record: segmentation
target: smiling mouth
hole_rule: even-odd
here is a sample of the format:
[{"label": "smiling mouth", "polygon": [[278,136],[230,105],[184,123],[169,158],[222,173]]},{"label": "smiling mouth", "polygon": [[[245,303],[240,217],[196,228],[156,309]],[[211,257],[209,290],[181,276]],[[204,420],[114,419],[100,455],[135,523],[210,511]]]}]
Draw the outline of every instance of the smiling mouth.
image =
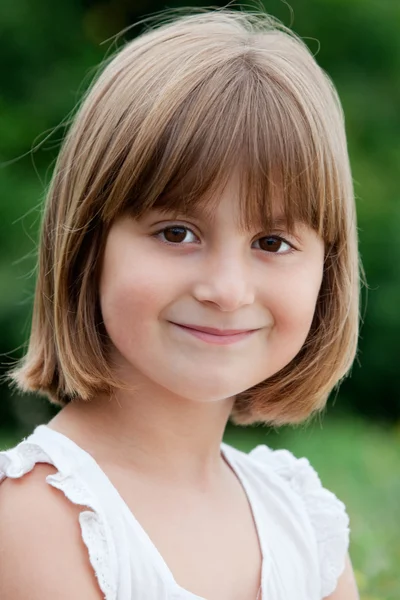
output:
[{"label": "smiling mouth", "polygon": [[[209,328],[202,328],[201,330],[171,322],[172,325],[174,325],[183,331],[197,338],[209,343],[217,345],[227,345],[238,342],[247,338],[254,334],[258,329],[248,330],[228,330],[222,331]],[[231,331],[236,331],[236,333],[231,333]],[[213,332],[219,332],[217,333],[211,333]]]}]

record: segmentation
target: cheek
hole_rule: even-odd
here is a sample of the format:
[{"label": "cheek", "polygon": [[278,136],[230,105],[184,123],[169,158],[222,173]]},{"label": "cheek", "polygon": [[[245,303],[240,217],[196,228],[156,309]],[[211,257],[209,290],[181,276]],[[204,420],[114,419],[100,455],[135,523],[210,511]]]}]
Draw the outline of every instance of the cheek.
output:
[{"label": "cheek", "polygon": [[124,248],[120,246],[118,238],[110,236],[105,252],[99,285],[100,306],[105,327],[111,340],[118,346],[120,342],[124,342],[127,338],[136,336],[135,325],[135,315],[140,314],[146,305],[144,298],[151,291],[142,287],[146,285],[146,279],[142,270],[140,270],[132,259],[132,253],[128,246]]},{"label": "cheek", "polygon": [[141,328],[141,326],[146,319],[146,315],[159,303],[159,292],[153,285],[148,273],[136,268],[126,270],[126,267],[120,264],[116,269],[109,269],[105,266],[100,283],[100,302],[103,319],[107,330],[111,338],[114,334],[135,336]]},{"label": "cheek", "polygon": [[277,289],[273,301],[271,301],[271,311],[273,316],[275,329],[276,334],[281,335],[283,344],[293,344],[297,346],[299,351],[306,338],[310,329],[315,311],[316,304],[322,280],[322,266],[321,269],[307,270],[298,270],[295,275],[286,278]]},{"label": "cheek", "polygon": [[124,246],[118,245],[114,239],[105,252],[99,288],[101,312],[106,330],[113,344],[122,355],[136,356],[138,347],[142,353],[148,345],[148,339],[154,339],[157,323],[166,307],[173,303],[177,293],[182,293],[182,285],[179,281],[178,273],[174,273],[167,265],[148,252],[144,252],[133,243],[126,240]]}]

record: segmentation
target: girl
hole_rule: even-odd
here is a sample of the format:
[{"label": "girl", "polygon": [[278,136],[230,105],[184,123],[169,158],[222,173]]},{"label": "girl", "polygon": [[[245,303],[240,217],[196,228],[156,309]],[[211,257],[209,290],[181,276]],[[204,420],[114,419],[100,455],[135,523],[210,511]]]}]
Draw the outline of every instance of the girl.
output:
[{"label": "girl", "polygon": [[221,441],[228,418],[240,425],[299,423],[324,407],[329,392],[349,370],[356,351],[358,319],[358,260],[354,201],[342,112],[334,87],[300,39],[266,14],[202,10],[170,18],[124,46],[110,61],[88,91],[64,142],[49,190],[42,231],[36,296],[28,353],[11,375],[21,389],[42,392],[63,409],[49,423],[41,425],[16,447],[0,454],[0,515],[1,531],[0,595],[3,600],[95,599],[121,600],[354,600],[358,597],[349,556],[348,518],[343,503],[324,487],[306,459],[261,445],[247,455]]}]

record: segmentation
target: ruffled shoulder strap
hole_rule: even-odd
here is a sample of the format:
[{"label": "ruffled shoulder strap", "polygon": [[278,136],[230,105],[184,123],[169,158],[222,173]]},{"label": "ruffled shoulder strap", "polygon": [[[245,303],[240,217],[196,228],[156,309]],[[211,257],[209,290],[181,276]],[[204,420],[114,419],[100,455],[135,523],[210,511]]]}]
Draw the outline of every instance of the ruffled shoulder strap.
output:
[{"label": "ruffled shoulder strap", "polygon": [[349,518],[344,504],[331,492],[322,486],[319,476],[306,458],[297,458],[287,450],[273,450],[265,445],[259,445],[250,452],[249,456],[257,461],[270,468],[290,485],[291,489],[301,497],[315,534],[319,553],[319,560],[321,580],[321,598],[328,596],[336,589],[338,580],[344,569],[346,556],[349,545]]},{"label": "ruffled shoulder strap", "polygon": [[54,436],[51,430],[42,425],[36,428],[33,434],[13,448],[0,452],[0,484],[6,478],[19,478],[32,470],[36,463],[46,463],[54,466],[58,472],[46,476],[46,482],[64,493],[68,500],[84,509],[79,516],[79,520],[83,540],[88,550],[90,560],[105,600],[117,600],[117,558],[111,531],[104,513],[100,500],[89,486],[85,478],[84,454],[77,455],[72,444],[68,447],[60,442],[64,437],[59,435]]},{"label": "ruffled shoulder strap", "polygon": [[26,442],[22,442],[15,447],[5,451],[0,451],[0,482],[7,477],[10,478],[19,478],[32,470],[36,463],[43,463],[54,464],[45,452],[38,445]]}]

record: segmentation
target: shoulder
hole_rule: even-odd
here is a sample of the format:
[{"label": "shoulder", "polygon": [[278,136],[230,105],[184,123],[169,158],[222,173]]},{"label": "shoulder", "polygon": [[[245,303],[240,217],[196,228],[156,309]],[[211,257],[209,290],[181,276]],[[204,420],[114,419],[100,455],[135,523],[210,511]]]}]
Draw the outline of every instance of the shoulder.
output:
[{"label": "shoulder", "polygon": [[324,487],[317,473],[305,457],[298,458],[287,450],[273,450],[264,445],[259,445],[250,452],[248,456],[249,461],[257,468],[279,479],[283,487],[289,490],[293,499],[294,507],[301,506],[316,548],[321,580],[321,597],[327,597],[337,588],[339,579],[345,570],[350,538],[349,518],[344,503],[333,493]]},{"label": "shoulder", "polygon": [[22,477],[14,479],[6,478],[0,485],[0,597],[21,600],[29,595],[30,600],[44,600],[56,597],[61,600],[73,597],[78,599],[97,600],[104,597],[100,591],[81,534],[79,523],[79,514],[82,509],[67,500],[63,493],[46,483],[46,477],[54,475],[57,471],[54,467],[48,464],[36,464],[33,469]]}]

